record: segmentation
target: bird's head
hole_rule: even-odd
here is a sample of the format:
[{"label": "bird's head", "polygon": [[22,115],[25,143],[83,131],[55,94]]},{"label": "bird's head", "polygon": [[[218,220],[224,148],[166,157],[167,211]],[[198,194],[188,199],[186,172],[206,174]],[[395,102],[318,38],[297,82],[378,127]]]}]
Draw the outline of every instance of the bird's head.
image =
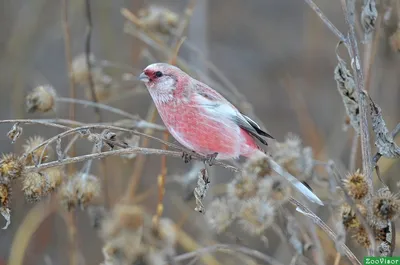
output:
[{"label": "bird's head", "polygon": [[165,63],[156,63],[150,65],[146,67],[140,75],[139,80],[143,81],[149,90],[156,90],[152,92],[156,92],[163,93],[168,92],[172,92],[176,88],[176,84],[178,81],[178,79],[182,72],[179,68],[173,66]]}]

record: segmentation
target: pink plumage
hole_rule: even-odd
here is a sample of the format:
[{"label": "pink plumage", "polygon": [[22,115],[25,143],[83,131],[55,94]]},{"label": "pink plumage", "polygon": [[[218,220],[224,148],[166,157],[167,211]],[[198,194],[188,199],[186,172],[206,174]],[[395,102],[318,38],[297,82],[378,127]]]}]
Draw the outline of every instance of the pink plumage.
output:
[{"label": "pink plumage", "polygon": [[[173,137],[187,148],[205,156],[217,153],[216,159],[233,159],[243,156],[248,157],[256,153],[261,153],[257,141],[266,145],[265,137],[272,138],[269,134],[262,130],[258,124],[243,114],[220,94],[205,84],[191,77],[177,67],[164,63],[157,63],[147,66],[139,77],[146,85],[164,123]],[[279,171],[290,183],[311,200],[320,204],[323,203],[311,191],[295,178],[286,172],[282,171],[280,166],[275,162],[271,160],[271,164],[275,171]]]},{"label": "pink plumage", "polygon": [[176,140],[189,149],[203,155],[208,155],[218,152],[217,159],[227,159],[236,158],[241,155],[247,157],[251,155],[259,149],[255,140],[256,137],[266,144],[266,142],[260,137],[265,137],[273,138],[268,134],[263,132],[259,126],[249,118],[242,114],[229,102],[220,94],[205,84],[191,77],[176,67],[162,63],[158,63],[147,66],[140,78],[144,81],[155,103],[161,118],[172,135]]}]

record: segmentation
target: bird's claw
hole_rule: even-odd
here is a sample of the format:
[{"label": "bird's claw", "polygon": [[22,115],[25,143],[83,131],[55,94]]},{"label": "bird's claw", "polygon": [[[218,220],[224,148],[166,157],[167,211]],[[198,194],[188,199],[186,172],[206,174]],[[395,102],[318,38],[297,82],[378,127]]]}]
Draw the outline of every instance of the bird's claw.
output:
[{"label": "bird's claw", "polygon": [[192,155],[184,151],[182,153],[182,157],[185,163],[189,163],[192,159]]},{"label": "bird's claw", "polygon": [[216,158],[218,154],[216,151],[215,153],[207,155],[204,162],[208,164],[210,166],[212,166],[215,162]]}]

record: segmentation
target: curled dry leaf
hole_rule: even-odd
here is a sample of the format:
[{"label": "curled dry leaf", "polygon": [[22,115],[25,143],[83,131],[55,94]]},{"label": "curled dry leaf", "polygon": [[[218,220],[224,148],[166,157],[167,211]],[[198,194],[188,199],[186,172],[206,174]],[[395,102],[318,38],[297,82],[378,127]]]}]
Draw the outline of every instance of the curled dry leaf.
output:
[{"label": "curled dry leaf", "polygon": [[8,227],[11,223],[10,209],[9,208],[1,207],[0,210],[1,215],[5,218],[6,222],[6,223],[2,229],[7,229]]},{"label": "curled dry leaf", "polygon": [[194,195],[196,200],[196,206],[195,211],[202,213],[206,212],[205,211],[205,207],[204,209],[203,201],[209,188],[210,181],[208,175],[208,171],[204,168],[202,169],[201,169],[198,175],[198,179],[197,186],[194,191]]},{"label": "curled dry leaf", "polygon": [[19,126],[19,123],[15,123],[12,128],[7,134],[7,136],[11,139],[12,143],[16,143],[14,142],[19,138],[23,131],[22,127]]},{"label": "curled dry leaf", "polygon": [[364,31],[365,37],[364,41],[368,41],[371,40],[373,31],[375,30],[376,22],[378,15],[378,13],[375,0],[366,0],[364,1],[364,5],[362,8],[361,19],[361,23],[363,27]]},{"label": "curled dry leaf", "polygon": [[383,156],[390,158],[396,158],[400,157],[400,147],[395,143],[393,138],[391,134],[387,128],[386,124],[383,118],[381,108],[369,97],[370,101],[371,115],[372,123],[372,127],[375,134],[375,145],[377,148],[379,153]]},{"label": "curled dry leaf", "polygon": [[[351,124],[356,132],[359,133],[360,128],[360,116],[359,103],[357,93],[355,89],[355,83],[352,75],[347,68],[346,63],[339,55],[337,50],[336,52],[338,61],[338,65],[336,67],[334,71],[334,78],[337,84],[338,90],[341,96],[348,116]],[[339,42],[337,48],[338,50],[339,45],[343,42]]]}]

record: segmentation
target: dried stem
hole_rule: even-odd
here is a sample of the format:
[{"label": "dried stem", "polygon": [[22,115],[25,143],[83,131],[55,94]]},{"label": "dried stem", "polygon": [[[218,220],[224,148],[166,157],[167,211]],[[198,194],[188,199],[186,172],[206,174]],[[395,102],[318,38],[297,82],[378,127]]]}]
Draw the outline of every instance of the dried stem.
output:
[{"label": "dried stem", "polygon": [[[69,80],[70,88],[69,86],[70,94],[70,98],[76,98],[76,90],[75,81],[73,75],[72,61],[71,44],[70,32],[68,18],[68,14],[69,0],[62,0],[62,18],[64,34],[65,50],[65,56],[67,63]],[[73,265],[77,264],[77,245],[76,228],[74,220],[75,216],[74,212],[69,212],[68,215],[69,216],[67,224],[69,233],[70,249],[70,264]],[[75,105],[70,103],[69,112],[69,120],[75,120]],[[72,175],[74,169],[72,164],[68,169],[70,174]],[[75,145],[71,149],[71,155],[74,156],[75,154]]]},{"label": "dried stem", "polygon": [[349,170],[350,172],[354,172],[356,167],[357,157],[358,148],[359,142],[359,135],[355,132],[354,132],[352,140],[351,150],[350,155]]},{"label": "dried stem", "polygon": [[[84,162],[93,159],[99,159],[111,156],[120,156],[130,154],[158,155],[165,155],[167,156],[181,158],[182,152],[163,150],[159,149],[136,147],[131,147],[133,148],[128,148],[98,153],[85,155],[69,158],[64,159],[60,161],[52,161],[47,163],[43,163],[37,166],[29,166],[25,168],[26,172],[39,171],[44,169],[66,165],[80,162]],[[237,168],[219,161],[215,161],[214,164],[236,172],[241,170]],[[208,157],[200,156],[202,155],[193,154],[192,159],[202,161],[204,161]]]},{"label": "dried stem", "polygon": [[346,44],[347,44],[347,39],[325,15],[319,8],[312,0],[304,0],[315,12],[330,30],[342,41]]},{"label": "dried stem", "polygon": [[241,246],[224,244],[218,244],[211,246],[196,250],[196,251],[191,252],[179,255],[175,257],[174,258],[175,261],[183,261],[188,259],[192,259],[210,252],[215,252],[219,251],[228,252],[232,253],[239,252],[258,259],[269,264],[276,265],[281,265],[283,264],[276,260],[274,258],[256,250]]},{"label": "dried stem", "polygon": [[371,161],[371,153],[370,140],[368,126],[367,113],[367,109],[365,103],[365,96],[363,92],[364,88],[364,78],[363,73],[361,67],[361,63],[355,29],[355,0],[349,0],[345,1],[342,1],[342,7],[345,15],[345,19],[347,24],[349,28],[349,44],[348,48],[350,56],[354,62],[353,73],[354,71],[354,79],[358,94],[360,114],[360,124],[361,146],[363,165],[363,170],[367,178],[371,193],[373,192],[372,178]]},{"label": "dried stem", "polygon": [[110,112],[120,115],[127,118],[133,119],[137,119],[137,117],[136,116],[117,108],[112,107],[108,105],[91,101],[78,99],[71,98],[57,97],[56,100],[58,102],[63,102],[82,105],[89,106],[99,109],[103,109]]},{"label": "dried stem", "polygon": [[[90,88],[92,100],[96,103],[98,102],[97,96],[95,91],[95,87],[92,74],[92,64],[90,59],[91,53],[91,42],[92,28],[93,28],[91,11],[90,0],[85,0],[85,11],[87,22],[86,38],[85,43],[85,52],[86,62],[88,73],[89,88]],[[101,115],[100,110],[98,106],[95,106],[95,111],[97,116],[98,122],[101,122]]]},{"label": "dried stem", "polygon": [[[312,221],[317,225],[331,238],[333,242],[337,243],[337,236],[328,225],[327,225],[316,215],[309,209],[301,203],[292,197],[288,200],[298,208],[301,213],[311,218]],[[344,243],[338,242],[343,249],[346,255],[351,262],[355,265],[361,265],[361,263],[354,254]]]}]

